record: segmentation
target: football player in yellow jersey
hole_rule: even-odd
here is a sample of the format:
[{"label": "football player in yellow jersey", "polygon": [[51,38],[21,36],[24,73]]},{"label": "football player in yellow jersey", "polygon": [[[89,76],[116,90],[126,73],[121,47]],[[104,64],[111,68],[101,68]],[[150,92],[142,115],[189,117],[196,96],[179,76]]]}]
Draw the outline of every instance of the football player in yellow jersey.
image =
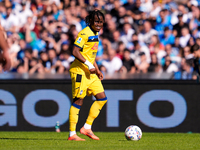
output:
[{"label": "football player in yellow jersey", "polygon": [[96,55],[98,48],[98,33],[103,26],[105,20],[104,16],[102,12],[98,10],[94,10],[87,16],[85,20],[88,26],[81,31],[79,33],[74,43],[74,46],[72,54],[75,56],[75,60],[72,64],[70,68],[70,72],[72,83],[72,90],[73,102],[69,114],[69,131],[70,131],[68,140],[85,141],[85,139],[80,138],[76,133],[76,127],[78,120],[79,115],[79,111],[83,103],[84,96],[94,95],[96,99],[92,105],[90,109],[88,117],[84,126],[80,129],[80,133],[85,135],[95,140],[99,140],[99,138],[92,132],[91,127],[95,118],[99,115],[100,111],[107,101],[107,98],[104,92],[104,89],[102,85],[101,80],[103,79],[103,75],[99,69],[95,61]]}]

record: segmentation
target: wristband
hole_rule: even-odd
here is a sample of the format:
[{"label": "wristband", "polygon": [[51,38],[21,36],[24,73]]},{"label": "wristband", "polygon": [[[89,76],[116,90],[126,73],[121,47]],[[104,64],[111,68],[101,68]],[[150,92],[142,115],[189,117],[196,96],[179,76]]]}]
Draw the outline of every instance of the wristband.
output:
[{"label": "wristband", "polygon": [[87,65],[89,70],[94,69],[92,68],[96,68],[87,60],[83,63],[86,65]]}]

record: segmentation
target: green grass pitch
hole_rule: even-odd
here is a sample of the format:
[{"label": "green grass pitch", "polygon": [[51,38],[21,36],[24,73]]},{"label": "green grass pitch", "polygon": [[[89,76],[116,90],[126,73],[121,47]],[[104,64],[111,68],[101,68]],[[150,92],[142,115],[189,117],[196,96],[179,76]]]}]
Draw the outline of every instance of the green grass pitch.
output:
[{"label": "green grass pitch", "polygon": [[77,134],[81,137],[86,139],[86,141],[67,141],[68,136],[68,132],[59,132],[61,133],[53,132],[0,132],[0,150],[86,150],[84,149],[91,150],[200,150],[200,134],[194,133],[189,134],[187,133],[144,133],[140,141],[128,141],[126,140],[123,132],[95,132],[95,134],[100,137],[100,141],[95,141],[89,138],[84,135],[82,135],[78,132]]}]

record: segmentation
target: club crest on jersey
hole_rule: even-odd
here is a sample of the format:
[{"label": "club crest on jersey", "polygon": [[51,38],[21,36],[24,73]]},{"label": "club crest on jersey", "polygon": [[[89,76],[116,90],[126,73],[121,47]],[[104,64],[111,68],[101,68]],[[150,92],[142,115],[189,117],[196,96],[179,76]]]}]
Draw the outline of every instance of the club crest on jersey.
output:
[{"label": "club crest on jersey", "polygon": [[78,44],[80,44],[82,40],[82,38],[80,36],[77,41]]}]

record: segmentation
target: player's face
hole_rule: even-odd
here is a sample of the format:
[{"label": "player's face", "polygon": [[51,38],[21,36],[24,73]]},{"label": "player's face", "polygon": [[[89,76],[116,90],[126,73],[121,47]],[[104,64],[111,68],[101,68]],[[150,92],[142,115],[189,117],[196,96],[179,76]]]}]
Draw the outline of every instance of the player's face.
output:
[{"label": "player's face", "polygon": [[102,16],[98,16],[100,17],[98,19],[97,15],[95,15],[94,20],[94,22],[91,27],[94,31],[99,32],[100,30],[103,26],[104,21]]}]

